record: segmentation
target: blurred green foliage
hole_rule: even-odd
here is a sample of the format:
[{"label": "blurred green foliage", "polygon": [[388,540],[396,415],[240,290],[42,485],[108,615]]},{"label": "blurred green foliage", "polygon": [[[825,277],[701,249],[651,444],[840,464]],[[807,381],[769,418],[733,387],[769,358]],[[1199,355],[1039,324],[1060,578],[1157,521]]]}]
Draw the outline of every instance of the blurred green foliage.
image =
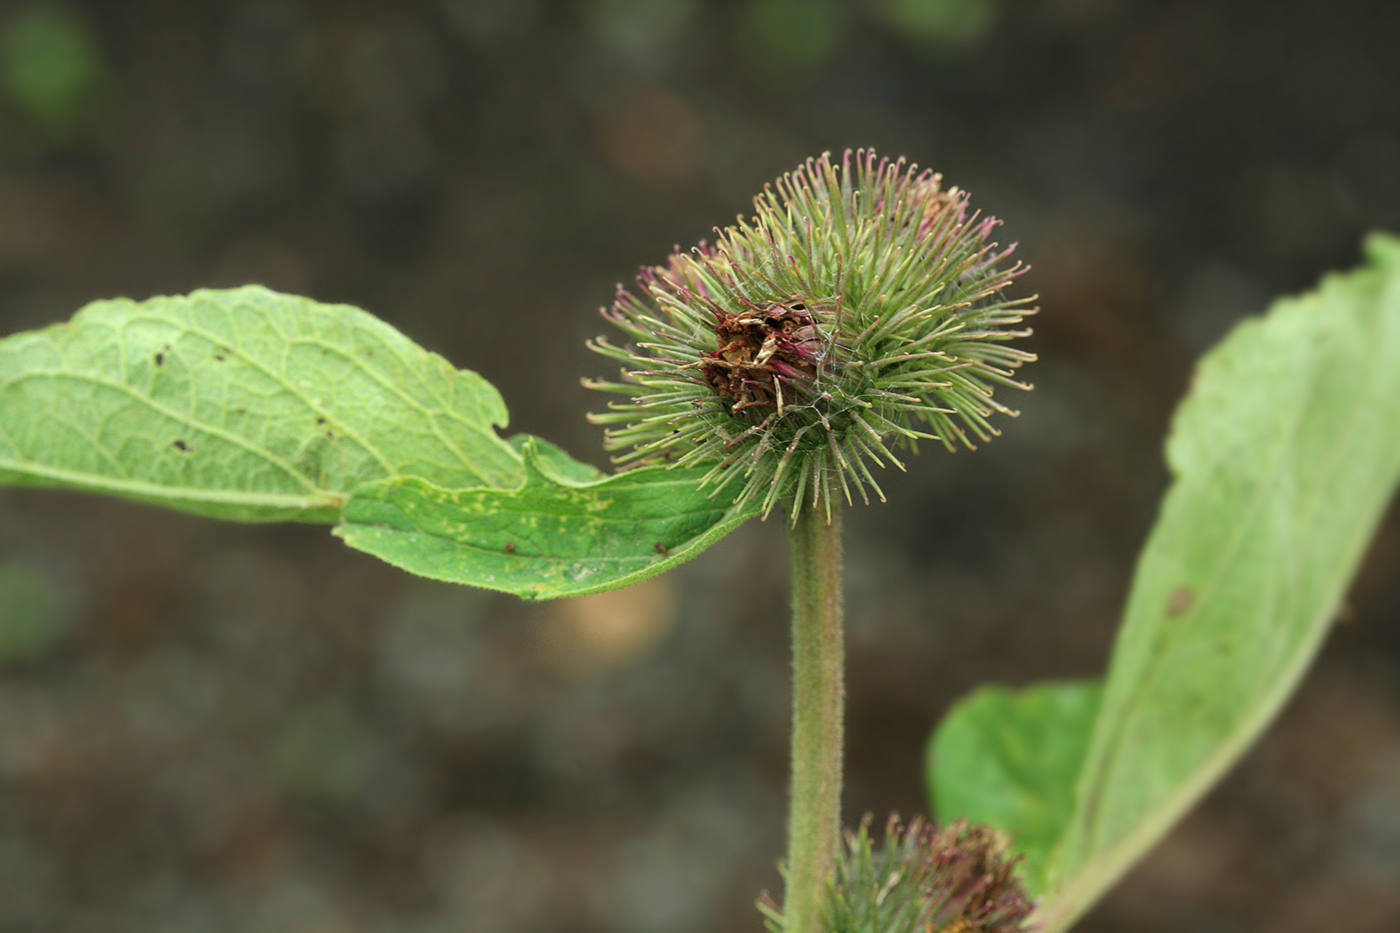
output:
[{"label": "blurred green foliage", "polygon": [[41,657],[54,645],[64,629],[59,592],[53,580],[45,574],[26,564],[14,562],[0,565],[0,661],[28,661]]},{"label": "blurred green foliage", "polygon": [[323,703],[307,707],[292,718],[277,740],[273,755],[274,768],[282,785],[294,794],[310,799],[334,803],[354,797],[362,788],[369,769],[372,752],[370,733],[343,704]]},{"label": "blurred green foliage", "polygon": [[999,0],[875,0],[872,9],[877,18],[893,31],[910,38],[941,47],[957,47],[970,45],[982,38],[994,26],[999,14]]},{"label": "blurred green foliage", "polygon": [[65,6],[53,4],[38,4],[19,11],[0,24],[0,91],[11,104],[55,137],[65,139],[75,136],[85,125],[104,75],[100,50],[85,20],[75,11]]},{"label": "blurred green foliage", "polygon": [[738,48],[747,66],[760,75],[784,83],[800,81],[828,60],[838,45],[844,10],[841,4],[830,0],[755,0],[746,10],[739,26]]},{"label": "blurred green foliage", "polygon": [[1102,684],[1097,681],[1040,683],[1018,691],[994,685],[983,686],[957,704],[935,731],[927,748],[926,779],[936,815],[944,823],[959,819],[992,825],[1011,834],[1024,861],[1020,871],[1033,897],[1045,894],[1052,884],[1047,872],[1074,807],[1076,784],[1083,765],[1102,698]]},{"label": "blurred green foliage", "polygon": [[593,0],[588,14],[593,26],[613,47],[638,58],[645,58],[665,48],[678,38],[692,18],[695,6],[694,0]]},{"label": "blurred green foliage", "polygon": [[[737,24],[736,44],[745,66],[759,78],[780,85],[802,85],[833,59],[855,17],[867,18],[883,29],[931,50],[954,50],[971,46],[986,36],[997,22],[1000,10],[999,0],[752,0],[743,10]],[[614,4],[644,2],[640,0],[611,0]],[[663,5],[667,0],[649,0]]]}]

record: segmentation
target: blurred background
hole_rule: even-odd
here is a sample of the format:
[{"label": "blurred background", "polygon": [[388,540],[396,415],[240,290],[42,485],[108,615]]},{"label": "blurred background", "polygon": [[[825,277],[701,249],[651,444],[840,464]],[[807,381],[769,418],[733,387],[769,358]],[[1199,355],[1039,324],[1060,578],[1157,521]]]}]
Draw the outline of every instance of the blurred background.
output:
[{"label": "blurred background", "polygon": [[[1102,671],[1134,561],[1166,483],[1159,444],[1197,356],[1239,318],[1358,260],[1363,231],[1400,226],[1400,3],[1284,0],[396,0],[0,0],[0,333],[62,321],[89,300],[255,282],[365,308],[502,389],[516,430],[542,434],[600,466],[606,462],[579,376],[611,373],[583,347],[616,283],[745,212],[760,186],[812,154],[863,144],[937,168],[997,217],[1034,270],[1021,281],[1042,296],[1022,417],[976,455],[927,452],[906,474],[881,477],[892,503],[849,515],[849,815],[927,812],[920,767],[926,735],[948,704],[978,683],[1090,676]],[[785,814],[787,701],[786,554],[778,522],[753,523],[674,574],[607,597],[543,604],[419,581],[343,547],[321,527],[225,525],[76,494],[0,492],[0,929],[12,933],[689,933],[761,930],[753,898],[777,887]],[[1400,928],[1400,528],[1394,513],[1380,531],[1340,622],[1298,696],[1246,761],[1079,928],[1087,933],[1380,933]]]}]

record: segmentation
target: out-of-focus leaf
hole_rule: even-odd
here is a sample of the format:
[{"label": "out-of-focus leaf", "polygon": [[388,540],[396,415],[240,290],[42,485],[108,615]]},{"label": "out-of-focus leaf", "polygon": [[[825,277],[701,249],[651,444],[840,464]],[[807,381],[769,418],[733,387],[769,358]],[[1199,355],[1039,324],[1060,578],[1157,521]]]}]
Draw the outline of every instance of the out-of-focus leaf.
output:
[{"label": "out-of-focus leaf", "polygon": [[519,453],[497,435],[494,426],[507,423],[506,408],[490,383],[419,347],[383,321],[351,306],[323,304],[253,286],[230,290],[200,290],[186,296],[94,302],[66,323],[0,340],[0,483],[66,487],[114,495],[226,519],[335,521],[352,488],[391,477],[413,476],[442,487],[512,487],[525,481]]},{"label": "out-of-focus leaf", "polygon": [[18,562],[0,564],[0,661],[26,661],[41,657],[59,637],[64,629],[63,602],[55,582],[42,572]]},{"label": "out-of-focus leaf", "polygon": [[586,480],[583,465],[568,466],[561,451],[533,442],[523,444],[528,481],[516,490],[446,490],[416,478],[392,480],[360,489],[350,499],[343,524],[334,531],[349,545],[424,577],[505,591],[533,600],[598,592],[637,583],[689,559],[758,512],[757,508],[735,509],[723,493],[712,497],[696,483],[705,470],[638,469],[611,476]]},{"label": "out-of-focus leaf", "polygon": [[1328,276],[1314,293],[1278,302],[1265,318],[1245,322],[1202,361],[1167,443],[1167,459],[1175,478],[1137,569],[1070,824],[1053,869],[1064,881],[1042,904],[1036,919],[1043,933],[1065,930],[1215,783],[1265,728],[1294,689],[1328,630],[1346,587],[1400,477],[1400,239],[1377,235],[1368,241],[1369,264],[1349,274]]},{"label": "out-of-focus leaf", "polygon": [[985,36],[996,23],[1000,13],[1000,0],[876,0],[871,6],[872,12],[889,27],[897,33],[941,47],[958,48],[972,45]]},{"label": "out-of-focus leaf", "polygon": [[297,712],[286,724],[273,749],[273,765],[282,785],[297,796],[334,803],[348,800],[362,789],[373,758],[373,737],[363,723],[357,720],[350,709],[337,703],[329,702],[311,706]]},{"label": "out-of-focus leaf", "polygon": [[830,59],[840,45],[845,9],[841,3],[830,0],[751,0],[740,17],[736,46],[745,65],[768,81],[783,84],[800,83],[816,74],[821,65]]},{"label": "out-of-focus leaf", "polygon": [[964,818],[1002,830],[1014,840],[1015,851],[1025,857],[1020,870],[1032,896],[1041,896],[1055,883],[1050,871],[1054,851],[1074,810],[1076,781],[1082,769],[1099,706],[1102,685],[1096,682],[1047,683],[1020,690],[984,686],[959,702],[942,721],[929,743],[926,776],[936,815],[943,822]]},{"label": "out-of-focus leaf", "polygon": [[100,51],[87,24],[74,9],[59,4],[35,4],[6,18],[0,31],[0,88],[15,105],[59,137],[70,136],[79,128],[103,77],[103,67]]}]

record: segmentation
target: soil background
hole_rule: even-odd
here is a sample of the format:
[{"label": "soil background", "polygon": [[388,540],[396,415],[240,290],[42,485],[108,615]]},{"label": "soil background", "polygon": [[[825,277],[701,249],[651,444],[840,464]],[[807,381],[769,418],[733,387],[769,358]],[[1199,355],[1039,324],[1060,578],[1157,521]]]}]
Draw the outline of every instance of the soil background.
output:
[{"label": "soil background", "polygon": [[[612,373],[584,347],[617,283],[747,211],[760,187],[811,154],[865,145],[934,167],[1005,223],[1041,299],[1023,415],[975,455],[929,451],[883,483],[891,502],[849,512],[849,815],[927,812],[920,765],[928,732],[949,704],[978,683],[1090,677],[1103,669],[1136,556],[1167,482],[1159,445],[1197,357],[1238,319],[1359,260],[1363,232],[1400,224],[1400,3],[1021,0],[592,0],[0,2],[0,333],[62,321],[89,300],[255,283],[366,308],[501,389],[517,430],[543,435],[601,466],[607,462],[579,376]],[[228,525],[80,495],[9,490],[0,495],[0,565],[14,609],[0,639],[0,926],[11,933],[643,933],[758,932],[757,891],[777,888],[785,816],[787,651],[784,536],[778,522],[754,523],[654,584],[596,599],[542,604],[420,581],[343,547],[321,527]],[[1078,928],[1085,933],[1386,933],[1400,928],[1400,518],[1382,526],[1340,621],[1297,697],[1234,773]]]}]

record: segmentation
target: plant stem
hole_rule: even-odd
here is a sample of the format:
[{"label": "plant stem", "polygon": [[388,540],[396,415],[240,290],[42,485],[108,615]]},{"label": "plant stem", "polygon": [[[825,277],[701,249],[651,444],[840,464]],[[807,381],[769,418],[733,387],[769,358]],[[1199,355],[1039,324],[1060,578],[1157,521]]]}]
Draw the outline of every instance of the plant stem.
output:
[{"label": "plant stem", "polygon": [[789,532],[793,597],[793,714],[790,815],[785,904],[785,933],[819,933],[822,901],[833,873],[839,839],[843,754],[844,665],[841,518],[839,504],[833,502],[829,522],[825,510],[798,503],[796,518]]}]

